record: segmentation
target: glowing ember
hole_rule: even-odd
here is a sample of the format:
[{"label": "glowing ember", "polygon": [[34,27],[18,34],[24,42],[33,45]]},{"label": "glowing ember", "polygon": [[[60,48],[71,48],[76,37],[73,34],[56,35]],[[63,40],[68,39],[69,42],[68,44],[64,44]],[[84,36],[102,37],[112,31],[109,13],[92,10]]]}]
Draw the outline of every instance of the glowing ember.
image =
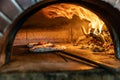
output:
[{"label": "glowing ember", "polygon": [[[95,14],[89,10],[85,8],[81,7],[77,5],[62,3],[61,4],[57,4],[49,6],[43,9],[42,10],[43,13],[49,18],[64,17],[69,18],[67,19],[72,19],[74,15],[77,15],[82,21],[82,19],[86,20],[90,22],[88,26],[88,28],[94,28],[95,29],[94,34],[100,34],[102,30],[102,28],[104,24],[104,22]],[[88,31],[87,33],[89,33]]]}]

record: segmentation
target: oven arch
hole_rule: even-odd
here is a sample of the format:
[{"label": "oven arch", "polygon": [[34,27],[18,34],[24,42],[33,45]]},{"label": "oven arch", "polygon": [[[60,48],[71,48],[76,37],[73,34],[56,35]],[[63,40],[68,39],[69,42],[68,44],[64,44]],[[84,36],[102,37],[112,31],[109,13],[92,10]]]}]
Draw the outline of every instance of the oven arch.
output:
[{"label": "oven arch", "polygon": [[[17,32],[20,28],[20,27],[25,20],[40,9],[47,6],[52,4],[65,2],[68,3],[75,3],[80,4],[96,13],[99,17],[100,16],[103,20],[109,27],[112,38],[115,45],[116,56],[119,60],[120,58],[120,42],[119,44],[120,36],[117,34],[120,34],[119,29],[120,31],[119,25],[120,27],[119,21],[120,23],[120,19],[117,18],[120,17],[120,15],[119,8],[115,8],[115,7],[120,5],[116,3],[115,1],[113,5],[108,4],[111,3],[109,0],[107,2],[103,1],[93,0],[94,1],[86,0],[81,1],[77,0],[46,0],[40,1],[42,0],[36,0],[38,1],[35,0],[33,5],[31,5],[27,8],[22,7],[22,4],[20,7],[21,12],[16,16],[18,17],[12,18],[10,17],[8,13],[7,15],[5,11],[1,9],[2,14],[7,16],[6,17],[8,18],[8,24],[6,29],[6,27],[2,29],[4,31],[1,31],[0,46],[0,53],[1,55],[0,62],[1,66],[2,64],[7,63],[10,61],[11,49],[13,42],[15,36]],[[112,13],[111,12],[111,11],[115,13],[114,14]],[[3,1],[2,1],[3,3],[5,2]],[[3,4],[2,6],[4,6]]]}]

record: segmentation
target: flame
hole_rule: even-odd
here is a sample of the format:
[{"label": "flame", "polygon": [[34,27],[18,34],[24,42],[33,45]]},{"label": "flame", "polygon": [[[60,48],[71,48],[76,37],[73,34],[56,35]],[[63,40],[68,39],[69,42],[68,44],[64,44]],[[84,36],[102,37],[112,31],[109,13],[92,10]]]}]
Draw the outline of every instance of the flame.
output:
[{"label": "flame", "polygon": [[42,10],[43,13],[49,18],[64,17],[69,18],[67,19],[72,19],[74,15],[76,15],[82,20],[83,19],[85,19],[91,22],[89,24],[88,27],[90,28],[94,28],[95,29],[94,33],[96,34],[100,34],[102,30],[102,28],[104,24],[104,23],[96,14],[85,8],[78,5],[63,3],[59,4],[51,5],[43,9]]}]

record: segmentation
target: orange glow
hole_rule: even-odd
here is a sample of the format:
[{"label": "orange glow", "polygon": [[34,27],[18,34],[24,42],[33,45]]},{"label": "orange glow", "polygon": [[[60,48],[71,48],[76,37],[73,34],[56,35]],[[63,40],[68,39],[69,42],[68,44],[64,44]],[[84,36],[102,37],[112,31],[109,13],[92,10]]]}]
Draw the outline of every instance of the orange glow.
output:
[{"label": "orange glow", "polygon": [[[57,4],[49,6],[43,9],[42,10],[43,13],[49,18],[64,17],[69,18],[67,19],[72,19],[74,15],[78,16],[81,20],[83,19],[89,21],[90,22],[88,26],[89,29],[94,28],[95,29],[94,34],[100,34],[102,30],[102,28],[104,24],[104,23],[96,14],[85,8],[78,5],[71,4],[61,3],[62,4]],[[90,33],[88,32],[87,32],[88,34]],[[84,25],[83,26],[84,28]]]}]

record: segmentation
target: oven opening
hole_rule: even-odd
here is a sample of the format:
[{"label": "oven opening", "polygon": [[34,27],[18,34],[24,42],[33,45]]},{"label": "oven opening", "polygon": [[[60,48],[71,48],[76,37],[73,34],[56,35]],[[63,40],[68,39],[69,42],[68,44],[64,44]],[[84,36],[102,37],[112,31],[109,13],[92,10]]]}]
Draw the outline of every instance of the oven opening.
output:
[{"label": "oven opening", "polygon": [[[114,46],[112,40],[112,39],[106,25],[96,14],[85,8],[78,5],[72,4],[68,4],[63,3],[59,4],[55,4],[42,9],[28,19],[22,26],[22,27],[17,34],[14,41],[13,47],[18,46],[20,46],[24,45],[28,47],[28,51],[35,53],[51,51],[64,50],[68,47],[74,47],[81,50],[86,50],[89,52],[91,52],[97,54],[114,54]],[[17,52],[14,52],[16,49],[13,48],[13,54]]]},{"label": "oven opening", "polygon": [[9,66],[9,70],[11,70],[10,67],[14,65],[16,67],[13,69],[17,69],[25,71],[29,70],[38,71],[63,71],[84,70],[89,70],[98,68],[98,64],[99,66],[104,68],[111,69],[111,65],[109,63],[113,60],[114,63],[115,55],[114,46],[108,27],[100,17],[93,12],[86,8],[76,4],[64,3],[60,3],[58,4],[53,4],[41,9],[33,15],[26,20],[23,24],[20,29],[17,33],[14,40],[12,48],[11,61],[13,61]]}]

